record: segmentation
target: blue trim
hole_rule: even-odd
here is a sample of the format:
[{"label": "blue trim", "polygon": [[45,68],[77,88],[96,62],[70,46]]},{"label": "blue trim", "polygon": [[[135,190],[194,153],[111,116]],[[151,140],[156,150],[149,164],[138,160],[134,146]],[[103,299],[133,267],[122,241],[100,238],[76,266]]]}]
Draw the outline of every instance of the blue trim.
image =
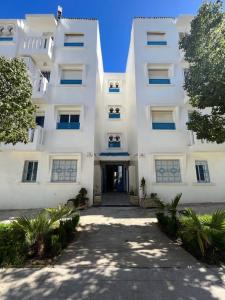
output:
[{"label": "blue trim", "polygon": [[120,117],[120,113],[109,113],[109,118],[112,119],[119,119]]},{"label": "blue trim", "polygon": [[108,142],[108,147],[111,148],[120,148],[121,145],[120,142],[112,141],[113,142]]},{"label": "blue trim", "polygon": [[158,130],[175,130],[176,128],[175,123],[170,122],[172,123],[167,122],[169,123],[159,122],[155,122],[153,123],[152,124],[152,128]]},{"label": "blue trim", "polygon": [[149,41],[148,40],[147,45],[167,45],[167,41]]},{"label": "blue trim", "polygon": [[0,37],[0,41],[13,41],[13,37]]},{"label": "blue trim", "polygon": [[83,47],[84,45],[84,43],[82,42],[65,42],[64,45],[66,47]]},{"label": "blue trim", "polygon": [[68,84],[72,84],[81,85],[82,84],[82,80],[78,79],[77,80],[71,79],[61,79],[60,84],[66,84],[64,85]]},{"label": "blue trim", "polygon": [[62,123],[57,123],[57,129],[80,129],[80,123],[78,122],[73,122],[69,123],[65,122],[60,122]]},{"label": "blue trim", "polygon": [[120,88],[109,88],[109,92],[116,93],[120,92]]},{"label": "blue trim", "polygon": [[127,152],[102,152],[101,151],[100,156],[129,156],[129,153]]},{"label": "blue trim", "polygon": [[170,79],[149,79],[149,84],[170,84],[170,82],[171,84]]}]

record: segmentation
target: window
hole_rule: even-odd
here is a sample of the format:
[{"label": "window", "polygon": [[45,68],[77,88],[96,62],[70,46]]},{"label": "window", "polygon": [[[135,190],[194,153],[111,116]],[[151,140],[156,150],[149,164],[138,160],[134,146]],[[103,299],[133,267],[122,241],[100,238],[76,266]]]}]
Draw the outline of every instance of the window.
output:
[{"label": "window", "polygon": [[41,75],[42,74],[44,78],[46,78],[48,82],[50,81],[50,77],[51,73],[50,71],[41,71]]},{"label": "window", "polygon": [[5,25],[0,25],[0,43],[1,41],[4,42],[8,42],[13,41],[14,29],[14,25],[13,25],[3,24]]},{"label": "window", "polygon": [[77,160],[68,160],[54,159],[52,163],[52,174],[51,181],[54,182],[76,182],[77,178]]},{"label": "window", "polygon": [[159,45],[167,45],[167,41],[165,39],[165,33],[161,32],[148,32],[147,35],[147,45],[152,45],[150,46]]},{"label": "window", "polygon": [[155,160],[156,178],[156,182],[159,183],[177,183],[181,182],[180,163],[180,161],[178,160]]},{"label": "window", "polygon": [[175,123],[173,119],[173,111],[159,111],[155,110],[151,112],[152,116],[152,129],[161,130],[175,130],[176,128]]},{"label": "window", "polygon": [[69,114],[63,113],[59,115],[59,122],[57,124],[57,129],[80,129],[80,115],[77,113],[71,113]]},{"label": "window", "polygon": [[84,36],[84,34],[78,33],[72,33],[74,34],[70,33],[72,34],[65,34],[64,39],[64,46],[67,47],[83,47],[84,45],[84,40],[83,42]]},{"label": "window", "polygon": [[121,139],[119,135],[109,135],[108,140],[108,147],[111,148],[120,148],[121,146]]},{"label": "window", "polygon": [[120,108],[116,107],[110,107],[109,110],[109,118],[112,119],[119,119],[120,117]]},{"label": "window", "polygon": [[37,175],[38,163],[37,161],[25,161],[24,166],[22,180],[24,182],[36,182]]},{"label": "window", "polygon": [[73,69],[69,70],[62,70],[61,77],[61,79],[60,83],[63,84],[70,84],[81,85],[82,83],[82,69],[76,69],[72,70]]},{"label": "window", "polygon": [[208,165],[207,161],[201,160],[197,160],[199,161],[195,161],[196,175],[198,184],[199,183],[208,183],[210,182],[210,178],[209,174]]},{"label": "window", "polygon": [[167,69],[148,69],[148,72],[149,84],[170,84],[169,74],[169,70]]},{"label": "window", "polygon": [[44,125],[45,116],[36,116],[36,125],[42,127],[43,129]]},{"label": "window", "polygon": [[120,92],[120,85],[118,81],[110,81],[109,84],[109,92],[112,93],[116,93]]}]

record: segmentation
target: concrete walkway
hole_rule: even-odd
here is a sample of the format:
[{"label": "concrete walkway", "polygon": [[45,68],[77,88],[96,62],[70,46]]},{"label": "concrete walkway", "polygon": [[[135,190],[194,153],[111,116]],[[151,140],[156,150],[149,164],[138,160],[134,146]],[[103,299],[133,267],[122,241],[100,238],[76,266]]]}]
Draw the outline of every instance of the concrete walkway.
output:
[{"label": "concrete walkway", "polygon": [[0,286],[0,299],[54,299],[127,300],[163,299],[200,300],[225,299],[225,285],[224,270],[216,268],[207,268],[198,262],[190,255],[160,232],[150,211],[132,207],[123,208],[111,207],[98,207],[82,212],[81,225],[79,231],[79,237],[70,246],[58,260],[54,268],[32,269],[10,269],[1,271]]}]

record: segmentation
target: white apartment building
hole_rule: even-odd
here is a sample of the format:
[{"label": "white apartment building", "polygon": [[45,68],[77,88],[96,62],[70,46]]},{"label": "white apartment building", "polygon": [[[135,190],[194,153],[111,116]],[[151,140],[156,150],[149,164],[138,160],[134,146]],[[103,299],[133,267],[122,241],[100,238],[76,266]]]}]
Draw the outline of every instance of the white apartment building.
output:
[{"label": "white apartment building", "polygon": [[121,192],[139,191],[140,181],[145,177],[147,194],[156,193],[164,200],[169,200],[178,193],[183,192],[183,202],[221,202],[225,200],[224,172],[225,168],[225,146],[197,140],[195,134],[187,130],[186,122],[192,109],[183,88],[185,70],[188,66],[178,46],[179,37],[190,29],[191,16],[181,16],[177,18],[135,18],[132,26],[126,73],[104,73],[103,66],[98,21],[94,19],[75,19],[62,18],[57,21],[53,15],[26,15],[25,20],[0,20],[0,55],[8,57],[21,57],[26,64],[33,87],[32,101],[37,105],[36,119],[37,127],[29,132],[30,143],[26,144],[19,143],[14,146],[9,144],[0,146],[0,184],[1,190],[0,209],[51,207],[66,201],[77,194],[81,187],[85,186],[92,206],[94,193]]}]

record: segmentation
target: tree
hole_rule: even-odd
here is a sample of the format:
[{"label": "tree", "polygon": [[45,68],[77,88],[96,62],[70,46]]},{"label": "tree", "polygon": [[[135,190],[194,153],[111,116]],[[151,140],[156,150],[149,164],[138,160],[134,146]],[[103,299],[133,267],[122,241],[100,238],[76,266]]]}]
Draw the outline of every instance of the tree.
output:
[{"label": "tree", "polygon": [[29,79],[27,72],[26,66],[22,60],[18,58],[8,59],[0,56],[0,142],[7,143],[11,143],[15,144],[18,142],[28,143],[28,130],[35,127],[34,117],[34,113],[36,108],[31,99],[32,91],[32,86]]},{"label": "tree", "polygon": [[185,60],[190,64],[185,79],[184,89],[186,90],[190,100],[190,104],[196,109],[191,113],[189,122],[187,123],[188,129],[196,132],[197,138],[213,142],[221,143],[225,142],[225,21],[222,1],[218,0],[210,3],[203,2],[196,17],[192,20],[190,34],[185,35],[180,42],[180,48],[184,50],[185,56]]}]

